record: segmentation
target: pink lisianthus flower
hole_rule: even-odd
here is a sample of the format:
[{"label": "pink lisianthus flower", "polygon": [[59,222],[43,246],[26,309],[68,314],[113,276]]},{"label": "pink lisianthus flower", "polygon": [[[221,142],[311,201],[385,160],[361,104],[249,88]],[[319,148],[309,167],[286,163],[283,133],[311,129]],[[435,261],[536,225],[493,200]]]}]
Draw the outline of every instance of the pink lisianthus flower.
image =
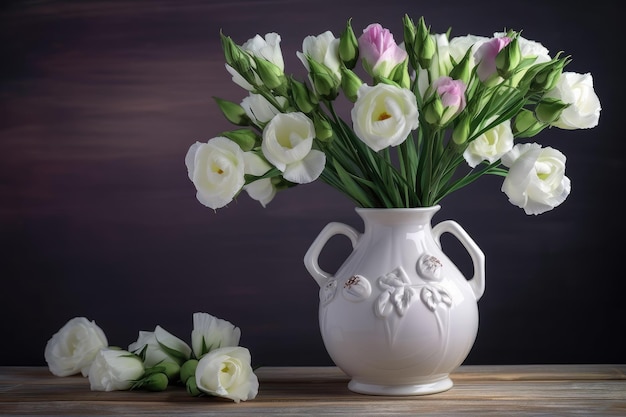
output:
[{"label": "pink lisianthus flower", "polygon": [[433,82],[433,88],[439,96],[444,107],[444,111],[440,123],[444,124],[463,111],[466,106],[466,99],[465,94],[467,86],[462,80],[455,80],[448,76],[442,76]]},{"label": "pink lisianthus flower", "polygon": [[359,49],[365,68],[372,77],[380,76],[388,78],[395,67],[407,59],[407,55],[406,51],[398,46],[395,41],[393,35],[389,30],[384,28],[380,24],[376,23],[368,26],[364,29],[363,34],[358,38]]},{"label": "pink lisianthus flower", "polygon": [[454,107],[458,108],[458,112],[462,111],[466,105],[465,93],[466,89],[465,83],[461,80],[455,80],[447,76],[442,76],[434,82],[434,87],[441,98],[444,107]]},{"label": "pink lisianthus flower", "polygon": [[482,44],[477,50],[474,55],[475,60],[478,64],[477,71],[480,80],[484,82],[493,76],[497,73],[496,64],[496,57],[503,48],[511,42],[511,38],[505,36],[493,38]]}]

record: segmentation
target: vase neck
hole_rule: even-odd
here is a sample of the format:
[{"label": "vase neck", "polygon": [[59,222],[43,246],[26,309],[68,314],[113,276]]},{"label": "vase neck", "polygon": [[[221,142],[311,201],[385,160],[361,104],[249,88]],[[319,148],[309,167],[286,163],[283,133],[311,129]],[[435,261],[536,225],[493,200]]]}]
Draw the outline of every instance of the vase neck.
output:
[{"label": "vase neck", "polygon": [[432,219],[435,213],[440,209],[439,205],[430,207],[410,208],[356,208],[356,212],[363,220],[366,226],[370,226],[379,225],[384,226],[407,225],[430,225]]}]

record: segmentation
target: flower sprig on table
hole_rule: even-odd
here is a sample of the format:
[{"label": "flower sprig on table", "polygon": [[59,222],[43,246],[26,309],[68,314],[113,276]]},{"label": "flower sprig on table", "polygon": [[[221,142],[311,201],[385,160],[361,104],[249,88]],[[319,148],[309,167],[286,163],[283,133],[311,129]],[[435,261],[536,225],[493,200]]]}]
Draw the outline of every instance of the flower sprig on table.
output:
[{"label": "flower sprig on table", "polygon": [[51,373],[57,376],[68,376],[80,373],[89,379],[91,391],[135,390],[162,391],[173,385],[183,386],[191,396],[213,396],[225,398],[238,402],[254,399],[258,392],[258,379],[251,366],[251,355],[247,348],[239,346],[241,330],[230,322],[205,313],[193,313],[193,329],[191,335],[191,346],[158,325],[151,331],[140,331],[138,338],[125,349],[109,346],[105,332],[94,322],[82,317],[76,317],[68,321],[46,344],[44,355]]},{"label": "flower sprig on table", "polygon": [[[235,82],[249,93],[240,103],[216,98],[220,111],[237,127],[205,142],[195,142],[184,159],[199,202],[213,209],[224,207],[243,191],[265,207],[279,191],[320,179],[351,199],[358,207],[424,207],[438,204],[444,197],[486,175],[504,176],[501,191],[528,214],[540,214],[561,204],[571,192],[570,180],[565,175],[565,157],[559,150],[523,141],[548,128],[585,129],[597,126],[601,108],[590,73],[563,72],[571,59],[559,52],[552,57],[542,44],[526,39],[513,29],[487,37],[471,35],[456,37],[432,32],[421,17],[416,25],[407,15],[403,20],[403,43],[397,44],[391,32],[377,23],[368,25],[357,40],[349,19],[339,39],[330,31],[305,38],[297,55],[307,70],[307,82],[285,74],[279,34],[256,35],[240,46],[229,37],[221,35],[227,70]],[[342,94],[352,106],[349,123],[340,117],[336,101]],[[357,73],[360,60],[367,82]]]}]

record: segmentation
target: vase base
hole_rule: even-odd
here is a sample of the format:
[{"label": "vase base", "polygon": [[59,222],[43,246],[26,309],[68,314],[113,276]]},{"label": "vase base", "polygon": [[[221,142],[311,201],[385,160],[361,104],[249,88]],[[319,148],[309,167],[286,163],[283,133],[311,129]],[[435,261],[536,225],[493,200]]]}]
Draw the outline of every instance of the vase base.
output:
[{"label": "vase base", "polygon": [[353,379],[348,383],[348,389],[356,393],[371,395],[394,396],[412,396],[433,394],[449,390],[453,385],[452,380],[448,377],[433,382],[417,384],[397,385],[384,385],[365,383],[357,381]]}]

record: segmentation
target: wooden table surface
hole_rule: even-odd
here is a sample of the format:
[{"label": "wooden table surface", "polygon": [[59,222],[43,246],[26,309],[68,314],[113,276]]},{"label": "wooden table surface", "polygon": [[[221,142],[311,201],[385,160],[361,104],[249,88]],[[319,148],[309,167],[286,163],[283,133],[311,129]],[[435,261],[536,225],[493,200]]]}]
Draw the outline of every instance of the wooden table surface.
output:
[{"label": "wooden table surface", "polygon": [[0,416],[25,415],[70,416],[78,415],[121,416],[207,416],[228,415],[293,416],[300,415],[323,416],[380,416],[403,415],[436,416],[626,416],[626,364],[615,365],[517,365],[495,366],[461,366],[452,376],[455,386],[447,392],[423,396],[405,397],[385,397],[356,394],[347,389],[348,378],[336,367],[266,367],[256,370],[261,386],[255,400],[237,403],[214,397],[190,397],[182,387],[170,387],[164,392],[127,391],[107,392],[90,392],[88,380],[80,376],[58,377],[51,375],[46,367],[0,367]]}]

